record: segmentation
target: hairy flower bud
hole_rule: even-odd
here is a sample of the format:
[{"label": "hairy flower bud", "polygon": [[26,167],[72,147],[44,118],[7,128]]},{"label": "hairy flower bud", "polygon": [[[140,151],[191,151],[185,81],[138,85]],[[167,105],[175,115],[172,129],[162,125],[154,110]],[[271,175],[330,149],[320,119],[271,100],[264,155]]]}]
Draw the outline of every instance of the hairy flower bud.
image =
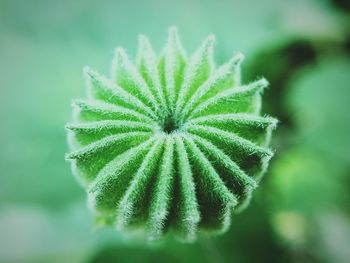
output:
[{"label": "hairy flower bud", "polygon": [[246,206],[273,153],[268,147],[270,138],[277,121],[273,118],[260,116],[261,92],[269,83],[264,79],[242,86],[240,78],[240,65],[243,59],[243,54],[237,54],[221,67],[215,67],[213,61],[214,36],[209,36],[190,58],[186,56],[175,28],[171,28],[164,50],[157,57],[145,35],[139,37],[139,52],[135,65],[121,47],[116,49],[111,71],[111,77],[107,78],[88,68],[84,70],[88,90],[87,99],[74,101],[73,123],[67,125],[71,152],[65,157],[71,161],[74,174],[86,188],[90,205],[100,222],[114,225],[121,230],[142,229],[150,239],[159,239],[168,231],[183,240],[193,241],[199,232],[209,231],[221,234],[228,229],[233,211],[238,211]]}]

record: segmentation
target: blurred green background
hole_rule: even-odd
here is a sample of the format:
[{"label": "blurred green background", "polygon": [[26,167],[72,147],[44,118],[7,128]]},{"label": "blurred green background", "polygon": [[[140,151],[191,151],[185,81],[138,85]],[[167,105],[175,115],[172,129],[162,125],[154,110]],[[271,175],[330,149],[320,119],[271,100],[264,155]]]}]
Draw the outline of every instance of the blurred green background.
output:
[{"label": "blurred green background", "polygon": [[[0,262],[232,262],[350,262],[350,18],[350,2],[346,0],[212,0],[84,1],[80,0],[40,1],[0,0],[0,168]],[[138,33],[147,33],[158,52],[165,42],[167,27],[177,24],[185,48],[191,53],[209,33],[214,33],[217,38],[215,56],[218,63],[225,62],[234,52],[241,51],[247,56],[242,69],[244,83],[265,75],[271,84],[264,97],[263,113],[278,117],[281,122],[272,142],[276,154],[266,175],[247,210],[234,217],[229,232],[222,236],[211,238],[201,238],[196,244],[184,245],[170,239],[160,244],[148,244],[123,236],[113,229],[93,229],[91,215],[86,207],[85,194],[71,175],[69,164],[63,160],[67,149],[64,125],[70,118],[70,99],[85,96],[82,68],[86,64],[108,75],[113,50],[118,45],[126,47],[130,55],[135,56]]]}]

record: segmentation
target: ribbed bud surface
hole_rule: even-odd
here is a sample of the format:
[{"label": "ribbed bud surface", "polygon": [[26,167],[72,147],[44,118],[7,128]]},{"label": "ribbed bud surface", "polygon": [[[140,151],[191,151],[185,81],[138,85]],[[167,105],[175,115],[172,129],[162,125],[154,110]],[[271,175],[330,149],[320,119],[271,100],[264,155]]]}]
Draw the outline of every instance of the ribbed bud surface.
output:
[{"label": "ribbed bud surface", "polygon": [[267,146],[277,121],[273,118],[260,116],[261,94],[268,82],[264,79],[242,86],[240,79],[240,65],[243,59],[243,54],[237,54],[223,66],[215,67],[213,61],[213,51],[214,37],[210,35],[189,59],[185,54],[175,28],[170,28],[166,45],[160,55],[156,55],[145,35],[139,37],[139,54],[134,64],[121,47],[116,49],[111,71],[111,77],[107,78],[88,68],[84,70],[87,88],[87,99],[73,101],[73,121],[67,125],[69,142],[71,152],[65,157],[72,162],[73,172],[87,191],[90,206],[99,222],[115,226],[120,230],[130,231],[141,228],[150,240],[158,239],[168,232],[185,241],[195,240],[199,232],[210,231],[214,233],[222,233],[228,229],[232,213],[240,210],[248,204],[253,190],[262,176],[273,153]]}]

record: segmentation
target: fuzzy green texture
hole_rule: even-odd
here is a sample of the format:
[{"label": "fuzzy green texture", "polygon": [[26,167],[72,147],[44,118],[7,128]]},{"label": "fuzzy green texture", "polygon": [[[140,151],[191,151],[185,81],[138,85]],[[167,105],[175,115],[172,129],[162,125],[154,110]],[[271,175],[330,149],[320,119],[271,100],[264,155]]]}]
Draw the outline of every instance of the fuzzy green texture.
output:
[{"label": "fuzzy green texture", "polygon": [[248,204],[252,193],[264,172],[273,153],[268,147],[271,134],[277,122],[274,118],[260,116],[261,93],[268,84],[264,78],[247,85],[240,85],[240,65],[243,59],[243,54],[237,54],[221,67],[214,67],[213,56],[214,37],[210,35],[189,59],[180,43],[176,28],[170,28],[166,45],[160,55],[156,56],[146,36],[139,36],[139,52],[135,65],[122,48],[117,48],[112,64],[111,75],[109,79],[86,67],[84,73],[87,84],[87,100],[74,100],[73,123],[67,124],[70,152],[66,157],[71,163],[74,174],[87,190],[89,205],[93,210],[99,223],[114,225],[121,231],[142,230],[150,240],[157,240],[170,231],[180,240],[194,241],[200,232],[223,233],[229,228],[232,212],[239,211]]}]

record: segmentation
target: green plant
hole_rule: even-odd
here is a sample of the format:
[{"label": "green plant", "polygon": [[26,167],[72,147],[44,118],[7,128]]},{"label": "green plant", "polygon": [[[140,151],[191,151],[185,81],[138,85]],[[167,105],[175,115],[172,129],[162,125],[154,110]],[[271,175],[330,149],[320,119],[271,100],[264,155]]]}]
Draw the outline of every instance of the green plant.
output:
[{"label": "green plant", "polygon": [[264,78],[247,85],[240,85],[240,64],[244,56],[239,53],[218,69],[214,66],[213,53],[214,36],[209,36],[189,60],[182,47],[175,28],[171,28],[166,46],[158,59],[145,35],[139,37],[139,52],[135,67],[122,48],[117,48],[113,59],[111,80],[88,68],[84,69],[88,90],[88,100],[74,100],[73,123],[66,126],[69,131],[69,144],[72,151],[66,157],[72,164],[74,174],[87,189],[90,207],[95,211],[98,223],[115,225],[121,230],[143,229],[150,239],[158,239],[170,230],[182,240],[195,240],[198,231],[224,232],[228,228],[232,211],[238,211],[246,206],[273,153],[267,148],[272,130],[276,125],[276,119],[259,116],[261,101],[261,92],[268,84]]}]

